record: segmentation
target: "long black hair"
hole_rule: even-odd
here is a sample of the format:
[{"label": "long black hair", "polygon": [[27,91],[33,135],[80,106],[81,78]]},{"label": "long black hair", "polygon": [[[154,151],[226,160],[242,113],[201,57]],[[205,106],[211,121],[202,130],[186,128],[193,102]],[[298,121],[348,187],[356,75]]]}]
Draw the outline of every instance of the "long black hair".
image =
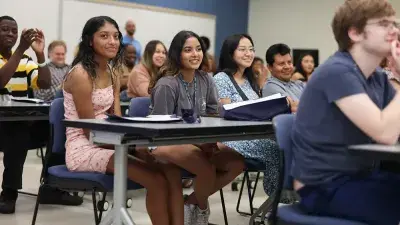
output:
[{"label": "long black hair", "polygon": [[304,81],[307,81],[308,79],[308,77],[302,65],[302,61],[304,57],[309,56],[310,56],[314,59],[313,55],[310,53],[305,53],[301,55],[298,59],[295,66],[295,72],[297,72],[301,74],[304,78]]},{"label": "long black hair", "polygon": [[[254,46],[253,40],[249,35],[245,34],[238,34],[227,37],[224,41],[220,53],[219,63],[217,72],[224,72],[229,76],[233,76],[239,69],[237,64],[234,60],[233,56],[235,51],[239,45],[240,40],[243,38],[247,38],[251,43]],[[256,80],[251,67],[249,67],[244,70],[244,75],[249,82],[253,90],[260,96],[260,88],[257,84]]]},{"label": "long black hair", "polygon": [[115,20],[107,16],[99,16],[91,18],[87,21],[83,29],[82,33],[81,40],[78,46],[78,51],[72,63],[72,67],[80,63],[83,67],[93,79],[96,78],[96,72],[95,70],[98,64],[94,59],[96,53],[95,52],[93,46],[90,45],[93,40],[94,33],[96,33],[106,22],[110,23],[115,26],[118,31],[119,35],[118,36],[120,43],[118,51],[116,57],[110,60],[111,65],[113,70],[118,67],[122,64],[123,53],[122,34],[119,29],[119,27]]},{"label": "long black hair", "polygon": [[161,68],[159,73],[151,81],[149,87],[149,91],[154,87],[156,83],[161,77],[166,76],[173,76],[177,75],[182,67],[181,58],[182,51],[185,43],[188,38],[194,37],[198,40],[201,46],[203,57],[201,64],[199,68],[208,63],[208,60],[205,47],[203,42],[199,36],[195,32],[183,30],[176,34],[172,41],[168,52],[168,56],[165,65]]}]

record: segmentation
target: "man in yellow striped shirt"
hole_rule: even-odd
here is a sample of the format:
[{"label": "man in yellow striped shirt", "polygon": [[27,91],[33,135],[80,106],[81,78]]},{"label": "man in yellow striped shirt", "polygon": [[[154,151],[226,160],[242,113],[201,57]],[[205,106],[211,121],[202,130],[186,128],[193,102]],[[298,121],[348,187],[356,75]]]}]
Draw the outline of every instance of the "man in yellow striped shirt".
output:
[{"label": "man in yellow striped shirt", "polygon": [[[31,29],[23,30],[21,35],[19,44],[14,52],[11,52],[18,38],[18,29],[16,21],[12,17],[6,16],[0,16],[0,94],[10,94],[15,97],[27,97],[30,88],[35,89],[39,88],[46,89],[50,87],[51,81],[51,74],[45,63],[44,47],[45,45],[43,32],[37,29]],[[4,168],[2,186],[2,191],[0,197],[0,213],[9,214],[15,212],[15,203],[18,196],[18,189],[22,189],[22,176],[24,163],[29,149],[35,148],[44,145],[48,139],[49,132],[48,130],[49,126],[48,121],[34,122],[19,121],[17,122],[0,122],[0,149],[4,154],[3,160]],[[75,197],[57,190],[51,190],[41,194],[46,198],[41,198],[41,203],[69,203],[77,205],[83,202],[62,201],[70,197]],[[23,53],[30,47],[33,49],[36,55],[37,63],[31,58]],[[49,199],[57,199],[59,202],[45,201]]]}]

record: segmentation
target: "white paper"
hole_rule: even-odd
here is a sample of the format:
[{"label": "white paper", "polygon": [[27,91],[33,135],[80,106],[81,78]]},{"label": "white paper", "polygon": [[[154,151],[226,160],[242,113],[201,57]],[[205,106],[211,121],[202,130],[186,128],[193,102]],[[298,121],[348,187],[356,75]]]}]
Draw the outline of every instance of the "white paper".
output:
[{"label": "white paper", "polygon": [[227,104],[223,105],[224,109],[226,110],[230,110],[241,106],[250,105],[256,103],[268,101],[276,99],[285,98],[287,98],[286,97],[279,93],[265,97],[260,98],[255,100],[250,100],[239,102]]},{"label": "white paper", "polygon": [[122,117],[125,119],[134,121],[149,122],[155,122],[172,121],[180,121],[181,119],[182,118],[171,115],[150,115],[146,117]]},{"label": "white paper", "polygon": [[44,103],[44,101],[40,99],[31,98],[25,97],[14,97],[12,96],[10,97],[12,101],[13,100],[18,101],[18,100],[22,101],[26,101],[34,103]]}]

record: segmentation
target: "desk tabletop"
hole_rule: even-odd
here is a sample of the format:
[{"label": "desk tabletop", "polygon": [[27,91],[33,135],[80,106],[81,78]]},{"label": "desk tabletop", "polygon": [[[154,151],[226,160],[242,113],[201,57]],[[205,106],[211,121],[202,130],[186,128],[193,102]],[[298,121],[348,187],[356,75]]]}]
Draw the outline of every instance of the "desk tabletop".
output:
[{"label": "desk tabletop", "polygon": [[46,103],[42,103],[38,104],[36,103],[20,102],[11,100],[9,101],[0,101],[0,107],[1,109],[6,108],[22,108],[20,107],[29,108],[39,108],[37,107],[45,108],[49,108],[50,105]]},{"label": "desk tabletop", "polygon": [[353,145],[348,147],[350,154],[357,154],[355,155],[370,157],[371,159],[380,160],[384,160],[395,161],[400,162],[400,144],[393,145],[373,144],[363,144],[361,145]]},{"label": "desk tabletop", "polygon": [[101,131],[105,131],[117,133],[123,133],[153,137],[163,135],[173,136],[200,135],[208,135],[218,133],[218,134],[259,133],[273,133],[272,122],[242,121],[231,121],[220,118],[208,117],[203,117],[201,123],[195,124],[188,124],[183,122],[161,123],[151,123],[133,122],[135,123],[127,122],[126,123],[120,122],[111,122],[106,120],[96,119],[65,120],[65,125],[68,127],[84,128]]}]

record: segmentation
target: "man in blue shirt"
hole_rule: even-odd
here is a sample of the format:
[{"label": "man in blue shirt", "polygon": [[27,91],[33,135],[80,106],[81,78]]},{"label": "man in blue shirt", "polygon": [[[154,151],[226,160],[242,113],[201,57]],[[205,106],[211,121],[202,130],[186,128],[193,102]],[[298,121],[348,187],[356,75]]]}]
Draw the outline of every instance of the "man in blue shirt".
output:
[{"label": "man in blue shirt", "polygon": [[134,21],[132,20],[128,20],[125,25],[126,35],[123,36],[123,44],[133,45],[135,47],[136,51],[136,60],[135,64],[137,64],[140,62],[142,50],[142,47],[140,43],[137,39],[134,38],[134,35],[136,31],[136,25]]},{"label": "man in blue shirt", "polygon": [[400,175],[382,162],[372,160],[367,157],[350,155],[347,149],[348,145],[374,143],[393,144],[397,142],[400,132],[400,94],[395,91],[382,71],[377,68],[384,58],[391,55],[396,59],[396,69],[400,72],[400,60],[399,25],[395,17],[395,11],[388,1],[378,0],[347,0],[336,12],[332,22],[333,33],[340,49],[314,72],[301,96],[292,133],[294,161],[291,173],[295,179],[294,186],[302,199],[300,204],[303,210],[313,214],[343,218],[371,224],[398,224],[400,220]]}]

